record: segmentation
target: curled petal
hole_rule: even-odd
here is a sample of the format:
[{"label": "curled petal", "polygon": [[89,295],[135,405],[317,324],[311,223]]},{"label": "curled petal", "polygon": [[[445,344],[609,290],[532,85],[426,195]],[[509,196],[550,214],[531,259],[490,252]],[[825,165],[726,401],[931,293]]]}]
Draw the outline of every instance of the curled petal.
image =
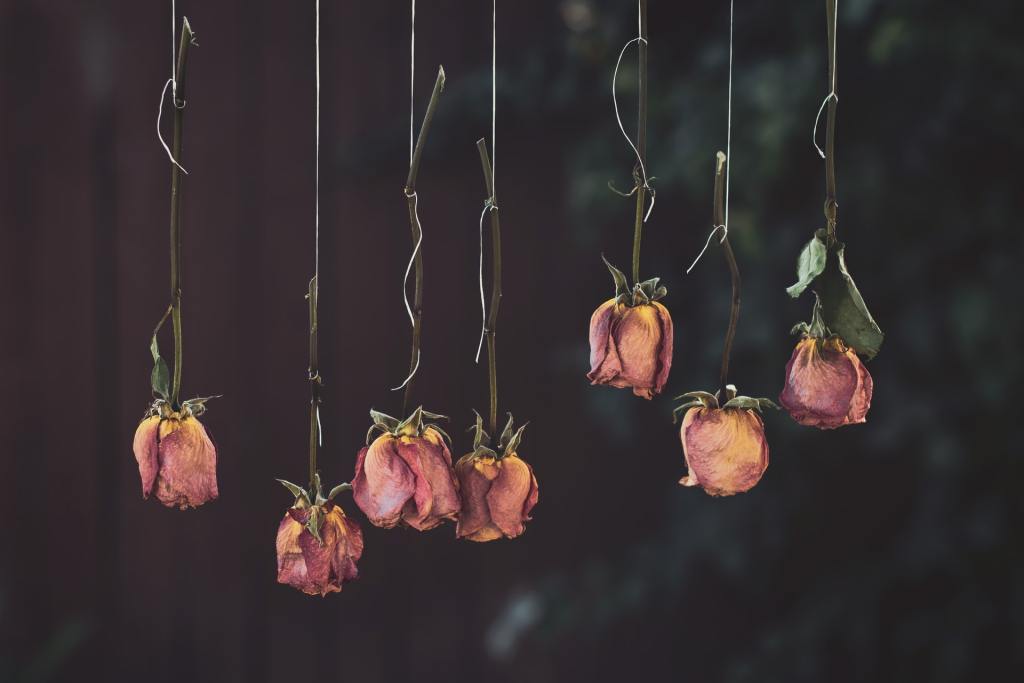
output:
[{"label": "curled petal", "polygon": [[380,435],[368,448],[361,449],[358,455],[353,482],[353,497],[357,505],[375,526],[389,528],[398,524],[404,506],[417,490],[416,477],[398,451],[396,438],[389,434]]},{"label": "curled petal", "polygon": [[589,334],[591,370],[587,377],[595,384],[600,384],[614,378],[621,369],[618,358],[610,332],[613,316],[616,309],[615,299],[611,299],[601,304],[592,315]]},{"label": "curled petal", "polygon": [[458,519],[456,531],[457,537],[478,541],[487,541],[502,537],[502,532],[492,522],[487,496],[493,482],[499,474],[500,470],[495,458],[490,456],[478,456],[470,454],[460,459],[455,468],[460,484],[462,496],[462,508]]},{"label": "curled petal", "polygon": [[155,482],[155,495],[165,506],[182,508],[197,507],[219,496],[216,472],[217,457],[216,450],[203,425],[194,416],[181,419],[171,418],[161,420],[159,424],[159,441],[158,446],[159,472]]},{"label": "curled petal", "polygon": [[674,336],[672,319],[667,308],[657,301],[650,304],[656,311],[661,327],[661,337],[662,341],[659,347],[658,360],[658,365],[654,382],[653,395],[661,392],[666,382],[671,368],[673,354]]},{"label": "curled petal", "polygon": [[138,426],[134,437],[133,446],[134,454],[138,463],[141,481],[143,498],[149,498],[159,471],[158,434],[160,422],[160,416],[151,416],[142,420]]},{"label": "curled petal", "polygon": [[416,486],[413,498],[407,501],[403,509],[402,520],[410,526],[421,531],[433,528],[446,519],[456,519],[460,508],[457,480],[452,469],[450,453],[440,433],[428,427],[420,437],[401,437],[398,441],[398,452],[415,476]]},{"label": "curled petal", "polygon": [[515,538],[524,532],[524,522],[528,519],[524,513],[531,494],[535,492],[533,473],[528,464],[513,454],[501,459],[499,474],[493,481],[486,497],[492,521],[507,538]]},{"label": "curled petal", "polygon": [[679,483],[684,486],[700,486],[711,496],[726,496],[747,491],[757,484],[768,466],[769,451],[762,420],[755,410],[730,408],[726,409],[692,408],[686,413],[680,432],[688,474]]},{"label": "curled petal", "polygon": [[821,339],[806,337],[798,343],[786,368],[786,384],[779,398],[781,404],[797,423],[827,429],[865,422],[873,391],[873,382],[866,367],[854,351],[837,338]]},{"label": "curled petal", "polygon": [[606,384],[619,388],[632,388],[637,396],[649,399],[662,390],[671,366],[673,332],[671,318],[666,308],[657,302],[629,306],[610,301],[604,303],[593,315],[591,323],[591,356],[592,368],[588,376],[593,384]]},{"label": "curled petal", "polygon": [[358,574],[356,564],[362,554],[363,542],[361,531],[357,525],[346,518],[340,507],[328,502],[323,506],[324,514],[320,529],[321,542],[316,539],[305,526],[311,512],[307,509],[291,508],[280,523],[277,538],[278,582],[289,585],[308,594],[324,596],[332,592],[339,592],[344,582],[357,578]]}]

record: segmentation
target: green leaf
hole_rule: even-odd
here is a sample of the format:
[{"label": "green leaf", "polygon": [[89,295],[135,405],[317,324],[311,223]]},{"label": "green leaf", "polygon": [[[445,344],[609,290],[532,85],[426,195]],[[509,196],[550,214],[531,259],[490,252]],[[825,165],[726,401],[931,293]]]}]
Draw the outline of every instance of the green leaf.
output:
[{"label": "green leaf", "polygon": [[843,244],[837,244],[834,259],[830,259],[828,266],[815,284],[815,291],[819,298],[821,320],[831,333],[839,336],[850,346],[869,360],[877,354],[884,339],[884,335],[868,310],[864,301],[846,267]]},{"label": "green leaf", "polygon": [[623,295],[630,296],[630,291],[626,277],[622,272],[611,264],[602,253],[602,259],[612,276],[614,281],[616,298]]},{"label": "green leaf", "polygon": [[793,298],[798,298],[815,279],[825,270],[827,259],[827,250],[825,242],[817,234],[805,245],[798,258],[797,271],[798,281],[786,289],[787,293]]},{"label": "green leaf", "polygon": [[166,400],[170,400],[170,374],[169,369],[165,361],[161,358],[157,357],[153,368],[151,372],[151,384],[152,390]]}]

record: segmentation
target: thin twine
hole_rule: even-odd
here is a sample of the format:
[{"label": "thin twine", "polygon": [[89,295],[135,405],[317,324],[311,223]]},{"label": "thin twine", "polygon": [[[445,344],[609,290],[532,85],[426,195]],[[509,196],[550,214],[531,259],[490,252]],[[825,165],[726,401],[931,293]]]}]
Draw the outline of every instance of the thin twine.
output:
[{"label": "thin twine", "polygon": [[639,10],[640,6],[638,2],[638,36],[627,42],[621,50],[613,72],[612,85],[612,93],[613,105],[618,125],[623,136],[635,154],[641,171],[642,185],[637,185],[628,193],[620,192],[610,185],[613,190],[626,197],[631,196],[642,187],[650,193],[651,203],[643,219],[646,223],[654,207],[655,199],[654,189],[649,185],[646,168],[639,150],[625,130],[621,117],[617,101],[616,90],[617,75],[625,53],[633,43],[643,43],[647,45],[648,41],[642,36],[642,20]]},{"label": "thin twine", "polygon": [[[320,1],[316,0],[315,5],[315,109],[314,113],[315,133],[315,259],[314,282],[314,317],[319,325],[317,313],[319,302],[319,267],[320,245],[320,95],[321,85],[320,62]],[[323,433],[320,415],[320,407],[318,403],[314,408],[316,413],[318,445],[323,447]],[[317,376],[310,377],[310,381],[319,381],[319,370]]]},{"label": "thin twine", "polygon": [[171,72],[170,77],[165,83],[162,90],[158,112],[156,127],[159,141],[164,149],[170,161],[188,176],[187,171],[174,157],[162,135],[161,128],[162,113],[168,87],[171,87],[173,105],[177,108],[184,108],[184,102],[179,107],[177,103],[176,62],[176,11],[175,0],[171,0],[171,6],[172,10],[171,15]]},{"label": "thin twine", "polygon": [[[411,326],[415,331],[415,319],[408,295],[408,279],[423,240],[423,232],[418,213],[418,195],[414,190],[411,194],[406,187],[405,192],[407,197],[413,199],[413,213],[416,224],[419,230],[419,236],[409,260],[403,279],[403,298]],[[415,0],[411,0],[410,79],[410,113],[409,132],[410,170],[412,166],[414,153],[414,119],[415,111],[414,104],[415,68],[415,12],[416,4]],[[417,354],[414,366],[403,382],[398,386],[391,388],[391,391],[398,391],[406,387],[416,374],[420,365],[421,349],[417,348]]]},{"label": "thin twine", "polygon": [[703,256],[710,244],[711,240],[720,229],[722,233],[719,243],[724,242],[728,235],[729,211],[730,173],[732,159],[731,158],[732,99],[733,72],[734,32],[734,0],[730,0],[729,58],[728,77],[727,132],[725,204],[724,211],[724,225],[715,225],[709,234],[704,246],[696,258],[686,271],[687,276],[690,273]]},{"label": "thin twine", "polygon": [[479,364],[484,339],[486,334],[487,316],[483,271],[484,259],[484,245],[483,220],[488,211],[497,211],[499,206],[495,203],[496,189],[496,46],[496,0],[492,0],[492,110],[491,122],[492,126],[491,147],[491,195],[485,202],[479,221],[480,244],[479,257],[479,286],[482,316],[481,331],[474,363]]},{"label": "thin twine", "polygon": [[838,11],[838,0],[836,0],[833,21],[832,41],[831,70],[831,87],[830,91],[823,100],[816,116],[812,134],[812,141],[817,151],[823,160],[826,156],[825,153],[817,143],[817,132],[821,115],[830,99],[834,99],[838,103],[839,98],[836,92],[836,81],[837,61],[836,63],[838,35],[837,37]]}]

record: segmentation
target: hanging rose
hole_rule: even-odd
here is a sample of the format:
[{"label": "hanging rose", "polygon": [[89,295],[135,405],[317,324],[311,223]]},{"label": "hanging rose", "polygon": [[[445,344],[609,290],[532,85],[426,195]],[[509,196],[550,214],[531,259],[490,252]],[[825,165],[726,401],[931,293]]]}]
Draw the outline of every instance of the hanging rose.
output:
[{"label": "hanging rose", "polygon": [[307,594],[324,596],[332,592],[341,592],[343,583],[358,578],[357,563],[363,553],[363,537],[359,526],[348,518],[333,500],[342,491],[351,490],[350,484],[342,484],[333,488],[325,498],[322,492],[319,475],[315,476],[310,492],[285,480],[278,480],[295,495],[295,503],[285,514],[279,526],[276,542],[277,558],[277,579],[279,583],[289,585]]},{"label": "hanging rose", "polygon": [[769,464],[769,449],[760,412],[765,407],[778,408],[770,400],[737,396],[734,385],[727,385],[725,403],[720,406],[718,393],[690,392],[677,398],[690,400],[674,410],[674,417],[685,411],[680,433],[688,474],[678,482],[684,486],[700,486],[711,496],[726,496],[748,491],[759,482]]},{"label": "hanging rose", "polygon": [[673,328],[670,313],[658,300],[667,294],[667,288],[658,285],[658,277],[639,283],[630,291],[624,274],[605,260],[616,284],[616,296],[600,305],[592,315],[589,334],[591,370],[587,376],[593,384],[604,384],[619,388],[632,388],[635,395],[649,399],[661,391],[668,377],[672,361],[673,343]]},{"label": "hanging rose", "polygon": [[539,495],[537,480],[530,465],[516,454],[526,425],[514,431],[511,414],[495,451],[488,447],[491,438],[483,429],[483,419],[477,414],[473,451],[460,459],[454,467],[462,489],[463,506],[456,530],[457,537],[479,542],[484,542],[503,538],[515,538],[523,533],[531,511],[538,501]]},{"label": "hanging rose", "polygon": [[838,336],[811,336],[805,323],[796,328],[804,333],[786,367],[785,386],[779,397],[780,403],[795,421],[803,425],[827,429],[865,422],[872,398],[873,386],[871,375],[856,353]]},{"label": "hanging rose", "polygon": [[[355,502],[376,527],[391,528],[401,523],[420,531],[432,529],[443,521],[457,519],[460,507],[457,481],[452,468],[452,458],[445,441],[448,437],[436,424],[423,422],[423,418],[440,419],[445,417],[424,411],[420,406],[403,422],[373,410],[369,413],[374,422],[367,435],[367,444],[358,454],[353,482]],[[383,433],[370,443],[375,430]]]},{"label": "hanging rose", "polygon": [[218,489],[216,472],[217,456],[215,447],[198,418],[205,410],[206,397],[184,401],[178,411],[173,410],[169,402],[163,399],[156,399],[138,426],[134,437],[133,448],[139,468],[143,497],[147,498],[153,493],[164,506],[182,508],[197,507],[218,497]]}]

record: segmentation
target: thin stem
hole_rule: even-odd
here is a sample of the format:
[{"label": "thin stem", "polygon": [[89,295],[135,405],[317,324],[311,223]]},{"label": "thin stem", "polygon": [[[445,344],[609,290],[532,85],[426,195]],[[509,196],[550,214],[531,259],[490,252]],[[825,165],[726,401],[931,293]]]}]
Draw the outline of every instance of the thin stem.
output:
[{"label": "thin stem", "polygon": [[827,106],[827,119],[825,157],[826,175],[826,199],[824,207],[824,211],[827,223],[827,233],[829,246],[836,241],[836,225],[838,217],[838,206],[836,188],[835,159],[834,160],[836,115],[838,100],[838,92],[836,86],[836,0],[826,0],[826,11],[828,42],[829,65],[828,76],[832,95],[829,99]]},{"label": "thin stem", "polygon": [[309,360],[308,377],[311,388],[310,415],[309,466],[309,477],[310,491],[314,490],[317,468],[317,454],[319,439],[319,406],[321,402],[320,394],[322,383],[318,368],[318,275],[310,281],[307,297],[309,304],[310,327],[309,332]]},{"label": "thin stem", "polygon": [[[182,340],[181,305],[182,255],[181,206],[182,200],[182,171],[178,165],[171,163],[171,208],[170,231],[171,269],[171,313],[174,341],[174,364],[171,402],[173,410],[178,410],[180,406],[180,392],[183,354]],[[174,111],[174,123],[172,149],[172,157],[180,163],[181,159],[184,118],[186,102],[186,84],[188,49],[192,43],[193,35],[188,20],[184,17],[178,56],[173,99]]]},{"label": "thin stem", "polygon": [[409,372],[410,376],[404,391],[401,415],[406,416],[415,380],[414,372],[419,362],[422,323],[423,275],[423,265],[422,248],[417,248],[422,237],[422,230],[417,217],[416,202],[416,182],[425,141],[435,114],[445,82],[445,73],[440,66],[431,96],[415,145],[405,189],[405,195],[407,200],[413,247],[416,251],[414,260],[415,274],[415,290],[412,309],[413,320],[412,346]]},{"label": "thin stem", "polygon": [[638,43],[638,72],[639,94],[637,150],[639,159],[633,171],[636,184],[636,207],[632,259],[632,272],[634,284],[640,281],[640,254],[647,189],[646,170],[647,166],[646,149],[647,127],[647,97],[648,91],[647,46],[648,25],[647,16],[647,0],[639,0],[639,27],[641,39]]},{"label": "thin stem", "polygon": [[477,143],[490,205],[490,220],[492,232],[492,290],[490,306],[485,328],[488,352],[489,384],[490,403],[489,408],[489,428],[492,435],[497,435],[497,403],[498,399],[496,361],[496,327],[500,302],[502,295],[501,280],[502,274],[500,221],[498,204],[493,181],[493,170],[487,148],[486,139],[481,138]]},{"label": "thin stem", "polygon": [[[732,291],[731,304],[729,323],[724,342],[720,375],[721,398],[725,401],[731,352],[738,322],[741,300],[741,280],[736,260],[727,233],[721,243],[726,260],[730,270]],[[714,189],[714,221],[716,226],[724,226],[724,197],[725,187],[724,178],[728,161],[726,155],[719,150],[716,157],[716,165]]]}]

